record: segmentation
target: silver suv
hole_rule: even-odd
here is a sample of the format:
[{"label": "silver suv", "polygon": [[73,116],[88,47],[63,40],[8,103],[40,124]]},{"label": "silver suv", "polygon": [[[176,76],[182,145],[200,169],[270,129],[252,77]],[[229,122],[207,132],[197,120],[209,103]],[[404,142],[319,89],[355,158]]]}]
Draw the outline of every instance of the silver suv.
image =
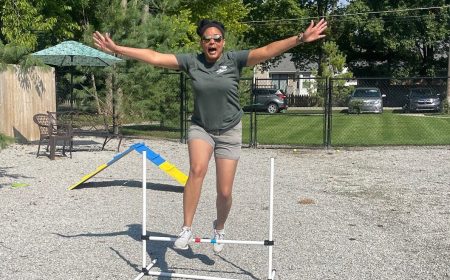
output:
[{"label": "silver suv", "polygon": [[414,88],[410,89],[409,93],[406,97],[406,102],[403,108],[404,112],[434,111],[438,112],[442,110],[442,103],[440,98],[440,94],[433,92],[431,88]]},{"label": "silver suv", "polygon": [[375,87],[362,87],[360,88],[356,88],[351,95],[348,102],[348,113],[362,113],[366,112],[375,113],[383,113],[383,99],[387,95],[381,94],[380,89]]},{"label": "silver suv", "polygon": [[269,113],[275,113],[279,112],[288,108],[286,95],[284,93],[281,89],[265,88],[254,88],[252,91],[252,104],[243,107],[243,111],[266,111]]}]

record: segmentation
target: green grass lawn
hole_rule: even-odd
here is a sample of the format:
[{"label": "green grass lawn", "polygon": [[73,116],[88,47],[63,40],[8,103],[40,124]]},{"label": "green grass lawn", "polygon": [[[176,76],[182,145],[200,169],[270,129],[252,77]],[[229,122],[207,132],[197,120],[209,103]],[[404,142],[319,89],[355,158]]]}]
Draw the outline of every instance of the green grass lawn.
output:
[{"label": "green grass lawn", "polygon": [[416,115],[393,113],[386,110],[383,114],[377,115],[357,115],[337,114],[333,116],[332,133],[332,145],[359,145],[363,146],[368,145],[446,145],[450,144],[450,116],[440,115]]},{"label": "green grass lawn", "polygon": [[[323,124],[324,122],[323,115],[319,115],[315,114],[311,115],[283,114],[278,114],[270,115],[262,114],[257,116],[257,133],[256,140],[258,144],[271,145],[296,145],[319,146],[323,145]],[[249,127],[249,118],[243,118],[243,142],[248,143],[244,140],[249,139],[250,130]]]},{"label": "green grass lawn", "polygon": [[[415,115],[399,113],[392,111],[386,110],[381,114],[348,114],[344,112],[333,112],[332,123],[331,142],[332,146],[366,146],[389,145],[450,145],[450,115],[434,114]],[[261,145],[285,145],[324,146],[324,115],[314,111],[310,114],[303,113],[295,113],[267,114],[257,114],[257,143]],[[126,127],[121,130],[125,135],[146,136],[165,138],[180,139],[180,132],[178,128],[165,128],[155,125]],[[245,114],[243,118],[243,143],[248,144],[250,140],[250,114]]]},{"label": "green grass lawn", "polygon": [[156,125],[141,125],[123,126],[121,129],[121,133],[128,136],[149,137],[161,138],[174,139],[180,139],[181,132],[179,128],[168,127],[164,127],[154,124]]},{"label": "green grass lawn", "polygon": [[[382,114],[352,114],[333,112],[332,119],[332,125],[331,142],[332,146],[361,146],[384,145],[450,145],[450,116],[438,114],[414,115],[398,113],[391,111],[386,111]],[[257,120],[258,127],[257,134],[257,144],[301,145],[312,146],[323,145],[324,123],[324,117],[320,114],[277,114],[275,115],[258,115]],[[244,122],[244,130],[249,125]]]}]

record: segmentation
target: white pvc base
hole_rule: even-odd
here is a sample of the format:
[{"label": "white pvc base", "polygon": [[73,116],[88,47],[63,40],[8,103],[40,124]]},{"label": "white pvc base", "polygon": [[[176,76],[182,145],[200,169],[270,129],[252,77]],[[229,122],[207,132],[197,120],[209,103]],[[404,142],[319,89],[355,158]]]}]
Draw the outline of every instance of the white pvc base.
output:
[{"label": "white pvc base", "polygon": [[[155,264],[153,263],[146,268],[147,272],[142,272],[133,280],[138,280],[142,278],[142,277],[146,275],[155,276],[160,276],[172,278],[196,279],[215,280],[237,280],[239,279],[226,278],[222,278],[207,276],[194,275],[190,274],[185,274],[173,273],[165,272],[149,271],[149,269]],[[270,275],[269,280],[275,279],[275,275],[276,271],[274,270],[273,269]],[[154,261],[156,264],[156,259]]]},{"label": "white pvc base", "polygon": [[154,272],[150,271],[146,274],[148,275],[157,276],[161,276],[173,278],[177,278],[194,279],[216,280],[237,280],[239,279],[221,278],[213,277],[196,275],[182,274],[177,273],[159,272]]},{"label": "white pvc base", "polygon": [[[237,280],[239,279],[222,278],[188,274],[184,274],[160,271],[149,271],[156,263],[158,259],[150,259],[150,262],[147,266],[146,259],[147,254],[146,250],[147,246],[146,245],[147,239],[142,239],[142,259],[143,257],[142,266],[142,272],[133,280],[139,280],[145,275],[166,277],[173,278],[195,279],[206,280]],[[274,158],[271,158],[269,202],[269,237],[268,241],[273,242],[273,196],[274,164]],[[142,184],[143,192],[143,213],[142,236],[146,236],[146,206],[147,202],[146,193],[146,150],[142,152],[143,159],[143,180]],[[212,243],[235,244],[260,245],[266,246],[264,241],[225,240],[214,240],[210,239],[196,238],[194,243]],[[268,280],[274,280],[276,271],[272,267],[273,245],[268,245],[268,252],[269,257],[268,264]],[[148,241],[175,241],[177,238],[169,237],[148,236]]]},{"label": "white pvc base", "polygon": [[[235,244],[256,245],[264,245],[264,241],[257,241],[237,240],[219,240],[203,238],[195,238],[191,243],[204,243],[231,244]],[[175,242],[177,238],[173,237],[165,237],[153,236],[149,236],[148,240],[157,241],[168,241]]]}]

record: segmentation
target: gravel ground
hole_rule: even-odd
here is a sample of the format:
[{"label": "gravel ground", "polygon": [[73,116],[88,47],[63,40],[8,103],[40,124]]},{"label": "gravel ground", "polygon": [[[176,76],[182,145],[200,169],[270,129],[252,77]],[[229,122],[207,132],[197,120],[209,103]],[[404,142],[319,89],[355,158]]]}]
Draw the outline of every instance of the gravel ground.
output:
[{"label": "gravel ground", "polygon": [[[279,279],[450,279],[450,171],[450,147],[385,147],[344,150],[304,149],[297,150],[243,149],[234,188],[234,205],[227,224],[227,239],[250,240],[265,240],[268,233],[268,198],[270,157],[275,157],[274,240],[274,265]],[[142,162],[138,153],[133,152],[101,172],[81,186],[69,192],[67,188],[115,156],[114,142],[104,151],[99,151],[101,139],[91,138],[78,143],[72,159],[61,157],[51,162],[47,157],[36,158],[37,145],[12,145],[0,152],[0,279],[134,279],[143,267],[140,238],[142,219]],[[249,245],[227,245],[220,255],[214,255],[210,244],[194,244],[188,251],[174,251],[168,242],[153,242],[147,246],[148,254],[158,259],[156,270],[239,279],[267,279],[267,248]],[[182,220],[182,189],[175,181],[149,162],[147,166],[148,232],[155,235],[172,236],[178,233]],[[215,169],[213,160],[206,178],[194,225],[195,236],[210,237],[215,210]],[[187,146],[176,142],[146,139],[144,143],[187,174],[188,168]],[[139,141],[126,140],[122,149]],[[12,187],[22,182],[29,186]]]}]

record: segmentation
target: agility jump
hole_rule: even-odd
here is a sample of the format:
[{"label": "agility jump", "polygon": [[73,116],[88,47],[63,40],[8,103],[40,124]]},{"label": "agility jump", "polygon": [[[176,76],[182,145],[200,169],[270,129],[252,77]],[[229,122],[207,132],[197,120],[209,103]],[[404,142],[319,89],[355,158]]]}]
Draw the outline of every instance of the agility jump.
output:
[{"label": "agility jump", "polygon": [[120,159],[134,150],[142,155],[145,151],[146,158],[156,165],[163,171],[180,183],[183,187],[185,185],[187,180],[188,176],[186,175],[173,165],[167,161],[162,157],[158,154],[153,151],[143,143],[136,143],[131,146],[125,151],[114,156],[113,159],[108,162],[97,167],[95,171],[86,175],[79,181],[67,189],[71,190],[75,188],[82,184]]},{"label": "agility jump", "polygon": [[[177,239],[173,237],[167,237],[151,236],[147,235],[147,220],[146,216],[147,210],[147,196],[146,192],[147,188],[146,186],[147,178],[146,174],[147,170],[146,162],[145,158],[149,156],[145,155],[147,151],[143,150],[142,153],[143,157],[142,174],[143,174],[142,183],[143,210],[142,215],[142,233],[141,237],[142,243],[142,272],[133,280],[140,280],[144,275],[155,276],[160,276],[172,278],[198,279],[215,280],[235,280],[237,279],[221,278],[206,276],[183,274],[160,271],[149,271],[156,264],[157,260],[150,257],[150,262],[147,264],[147,241],[174,241]],[[260,245],[268,247],[268,280],[273,280],[275,277],[275,269],[273,269],[273,248],[274,244],[273,237],[273,204],[274,170],[274,158],[270,158],[270,175],[269,198],[269,235],[267,240],[259,241],[229,240],[220,240],[201,238],[197,237],[193,239],[191,243],[221,243],[225,244]]]}]

